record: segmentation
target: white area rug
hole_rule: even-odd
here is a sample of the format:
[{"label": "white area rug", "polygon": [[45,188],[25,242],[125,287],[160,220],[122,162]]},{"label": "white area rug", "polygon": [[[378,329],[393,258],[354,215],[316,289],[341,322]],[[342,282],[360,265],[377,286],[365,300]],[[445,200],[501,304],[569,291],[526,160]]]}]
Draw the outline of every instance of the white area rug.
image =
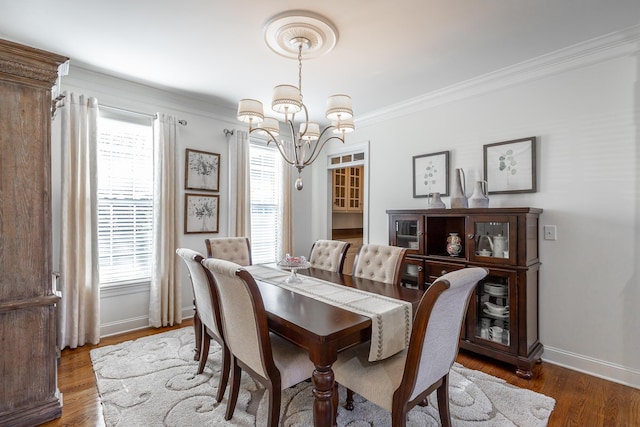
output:
[{"label": "white area rug", "polygon": [[[259,426],[265,425],[268,397],[261,386],[243,373],[240,392],[234,416],[229,422],[224,420],[228,389],[222,402],[218,404],[215,399],[221,366],[219,345],[212,341],[208,363],[202,375],[195,375],[198,363],[193,360],[194,336],[192,326],[179,329],[118,344],[95,349],[90,352],[107,426],[202,426],[206,425]],[[456,364],[450,372],[450,407],[454,426],[545,426],[555,404],[555,399],[524,389],[516,388],[497,378]],[[283,392],[281,415],[281,426],[312,426],[312,385],[304,382]],[[338,426],[391,426],[391,419],[389,413],[356,395],[354,411],[344,409],[345,390],[340,386],[340,404],[337,421]],[[429,407],[415,407],[409,414],[407,426],[440,426],[435,391],[429,398]]]}]

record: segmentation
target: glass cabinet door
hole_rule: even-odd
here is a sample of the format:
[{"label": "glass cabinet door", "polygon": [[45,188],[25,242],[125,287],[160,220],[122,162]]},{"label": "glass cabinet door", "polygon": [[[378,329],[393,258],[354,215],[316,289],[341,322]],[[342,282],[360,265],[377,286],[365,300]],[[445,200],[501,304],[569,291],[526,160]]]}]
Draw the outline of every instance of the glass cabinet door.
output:
[{"label": "glass cabinet door", "polygon": [[475,321],[472,327],[472,336],[475,341],[490,342],[493,346],[512,346],[512,331],[515,332],[515,323],[512,317],[512,306],[515,311],[515,297],[514,293],[516,276],[511,272],[491,270],[488,276],[478,284],[475,292],[474,317]]},{"label": "glass cabinet door", "polygon": [[423,229],[424,231],[424,220],[422,215],[393,215],[391,218],[391,240],[391,244],[399,247],[408,248],[407,253],[419,254],[423,254],[424,248]]},{"label": "glass cabinet door", "polygon": [[406,287],[413,288],[421,289],[425,289],[423,262],[422,260],[407,258],[403,263],[402,267],[401,284]]},{"label": "glass cabinet door", "polygon": [[516,264],[516,258],[515,254],[517,233],[517,217],[513,216],[478,216],[469,222],[468,239],[469,249],[469,259],[473,261],[500,264]]}]

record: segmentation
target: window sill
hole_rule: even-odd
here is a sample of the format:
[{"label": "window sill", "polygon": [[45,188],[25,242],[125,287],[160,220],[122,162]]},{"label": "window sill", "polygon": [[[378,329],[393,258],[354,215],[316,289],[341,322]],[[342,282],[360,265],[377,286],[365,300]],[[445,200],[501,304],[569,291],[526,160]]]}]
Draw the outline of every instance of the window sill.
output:
[{"label": "window sill", "polygon": [[104,298],[108,298],[131,294],[147,292],[150,290],[150,281],[146,281],[142,282],[131,282],[108,285],[101,286],[100,291],[100,296]]}]

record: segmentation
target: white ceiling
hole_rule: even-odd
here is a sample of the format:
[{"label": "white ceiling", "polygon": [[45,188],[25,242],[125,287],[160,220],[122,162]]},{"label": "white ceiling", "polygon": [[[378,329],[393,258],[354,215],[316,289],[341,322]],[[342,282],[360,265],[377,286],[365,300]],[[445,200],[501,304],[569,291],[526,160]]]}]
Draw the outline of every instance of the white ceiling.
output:
[{"label": "white ceiling", "polygon": [[315,117],[322,113],[326,97],[337,92],[352,95],[356,118],[382,108],[606,34],[640,24],[640,0],[235,0],[187,0],[175,1],[153,0],[0,0],[0,37],[68,56],[74,64],[156,86],[194,95],[234,108],[240,98],[253,97],[269,103],[273,86],[284,83],[297,84],[297,63],[274,54],[265,44],[262,32],[265,22],[278,13],[295,9],[312,11],[330,19],[338,29],[338,42],[333,51],[323,57],[303,62],[303,92],[306,104]]}]

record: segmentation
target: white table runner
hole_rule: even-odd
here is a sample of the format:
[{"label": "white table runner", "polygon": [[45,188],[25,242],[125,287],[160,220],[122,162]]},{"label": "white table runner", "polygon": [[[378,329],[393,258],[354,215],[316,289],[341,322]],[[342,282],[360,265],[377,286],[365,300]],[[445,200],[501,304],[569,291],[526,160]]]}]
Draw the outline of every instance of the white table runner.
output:
[{"label": "white table runner", "polygon": [[319,279],[301,275],[302,282],[293,284],[284,282],[290,274],[286,271],[262,265],[244,266],[255,278],[315,299],[340,308],[371,318],[372,322],[372,334],[369,361],[381,360],[391,356],[403,350],[409,343],[412,324],[412,305],[408,302],[336,284]]}]

